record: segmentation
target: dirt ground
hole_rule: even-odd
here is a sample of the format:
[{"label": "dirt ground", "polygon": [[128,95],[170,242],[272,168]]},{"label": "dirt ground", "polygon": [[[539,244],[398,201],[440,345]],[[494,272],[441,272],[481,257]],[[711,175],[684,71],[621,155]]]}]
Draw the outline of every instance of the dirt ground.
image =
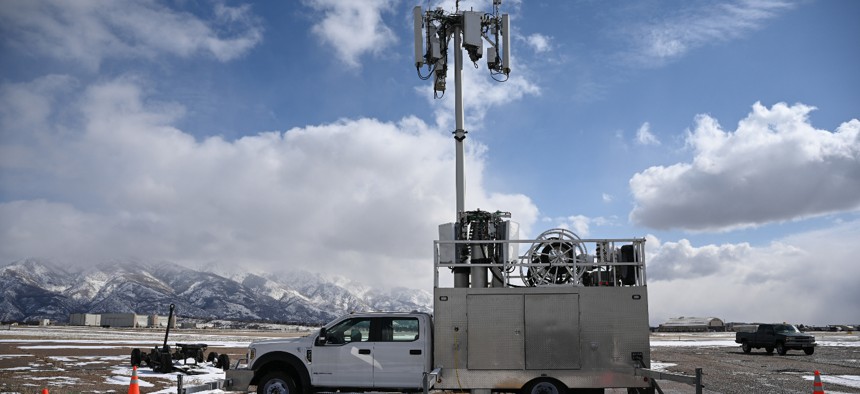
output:
[{"label": "dirt ground", "polygon": [[[14,328],[8,331],[0,331],[0,393],[41,393],[42,388],[48,388],[51,393],[86,393],[127,392],[130,374],[129,357],[133,348],[139,348],[146,352],[163,341],[163,332],[156,330],[89,329],[65,327],[49,328]],[[651,361],[665,366],[664,371],[694,375],[696,367],[704,370],[705,393],[812,393],[812,377],[815,370],[821,371],[826,393],[860,393],[860,340],[859,335],[832,337],[825,333],[815,333],[818,341],[827,345],[817,347],[814,355],[808,356],[799,351],[791,351],[785,356],[768,354],[763,350],[755,350],[750,354],[744,354],[739,347],[731,345],[731,333],[719,337],[685,334],[684,340],[698,340],[693,344],[652,346],[657,341],[666,341],[657,334],[652,338]],[[234,361],[244,356],[247,343],[255,339],[296,336],[306,333],[273,331],[203,330],[178,330],[167,343],[208,343],[207,355],[210,351],[228,355]],[[176,393],[176,375],[156,374],[144,366],[139,372],[142,393]],[[659,381],[665,393],[694,393],[694,387],[669,381]],[[185,377],[186,385],[194,385],[195,377]],[[626,393],[626,390],[607,390],[607,394]]]}]

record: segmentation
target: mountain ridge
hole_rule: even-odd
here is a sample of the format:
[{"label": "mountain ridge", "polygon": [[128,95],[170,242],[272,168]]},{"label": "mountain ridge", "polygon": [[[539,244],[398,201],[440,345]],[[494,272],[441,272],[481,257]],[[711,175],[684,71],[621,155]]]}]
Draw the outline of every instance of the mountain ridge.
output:
[{"label": "mountain ridge", "polygon": [[347,313],[365,311],[431,311],[432,295],[426,291],[397,287],[389,289],[374,288],[340,277],[331,279],[305,271],[270,273],[235,272],[224,276],[207,270],[196,270],[169,262],[148,263],[135,261],[118,261],[75,269],[50,261],[27,257],[0,267],[0,321],[28,321],[44,319],[66,323],[71,313],[113,313],[166,314],[167,305],[174,303],[180,316],[200,319],[281,322],[320,324]]}]

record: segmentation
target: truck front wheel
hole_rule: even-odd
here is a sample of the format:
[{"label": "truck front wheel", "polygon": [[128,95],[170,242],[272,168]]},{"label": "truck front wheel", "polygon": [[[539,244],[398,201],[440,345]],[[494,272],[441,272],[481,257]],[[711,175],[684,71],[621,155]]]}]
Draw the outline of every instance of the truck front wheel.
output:
[{"label": "truck front wheel", "polygon": [[270,372],[261,379],[257,387],[257,394],[298,394],[295,384],[290,376],[283,372],[276,371],[274,372]]},{"label": "truck front wheel", "polygon": [[806,355],[812,355],[814,352],[815,348],[813,347],[806,347],[808,348],[804,348],[803,350]]},{"label": "truck front wheel", "polygon": [[553,379],[537,379],[524,386],[521,394],[563,394],[567,392],[567,388],[561,383]]},{"label": "truck front wheel", "polygon": [[777,353],[780,355],[785,355],[787,352],[787,350],[782,342],[777,342],[776,347]]},{"label": "truck front wheel", "polygon": [[745,353],[751,353],[752,348],[748,342],[749,341],[743,341],[742,344],[742,351]]}]

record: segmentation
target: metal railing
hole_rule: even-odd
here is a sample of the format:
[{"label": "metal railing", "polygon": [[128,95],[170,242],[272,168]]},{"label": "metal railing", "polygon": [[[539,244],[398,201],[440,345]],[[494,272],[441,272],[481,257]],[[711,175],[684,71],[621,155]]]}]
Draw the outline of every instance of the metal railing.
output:
[{"label": "metal railing", "polygon": [[[490,272],[488,284],[471,284],[474,287],[606,286],[646,286],[644,238],[612,239],[551,239],[543,238],[528,240],[434,240],[434,287],[440,287],[440,277],[442,273],[459,269],[486,269]],[[473,258],[477,255],[482,258],[473,260]]]}]

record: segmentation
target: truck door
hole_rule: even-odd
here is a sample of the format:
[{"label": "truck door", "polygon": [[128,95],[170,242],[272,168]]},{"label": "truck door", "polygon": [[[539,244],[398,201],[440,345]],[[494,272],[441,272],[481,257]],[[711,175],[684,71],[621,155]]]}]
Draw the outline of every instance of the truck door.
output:
[{"label": "truck door", "polygon": [[379,321],[379,337],[375,338],[373,354],[374,358],[374,388],[415,388],[420,386],[422,379],[429,349],[427,348],[429,339],[420,337],[419,319],[415,317],[383,317],[375,319]]},{"label": "truck door", "polygon": [[372,348],[373,344],[370,340],[371,324],[371,317],[347,319],[333,326],[327,332],[325,344],[313,347],[313,363],[312,382],[315,386],[334,387],[372,387],[373,381],[373,359]]}]

